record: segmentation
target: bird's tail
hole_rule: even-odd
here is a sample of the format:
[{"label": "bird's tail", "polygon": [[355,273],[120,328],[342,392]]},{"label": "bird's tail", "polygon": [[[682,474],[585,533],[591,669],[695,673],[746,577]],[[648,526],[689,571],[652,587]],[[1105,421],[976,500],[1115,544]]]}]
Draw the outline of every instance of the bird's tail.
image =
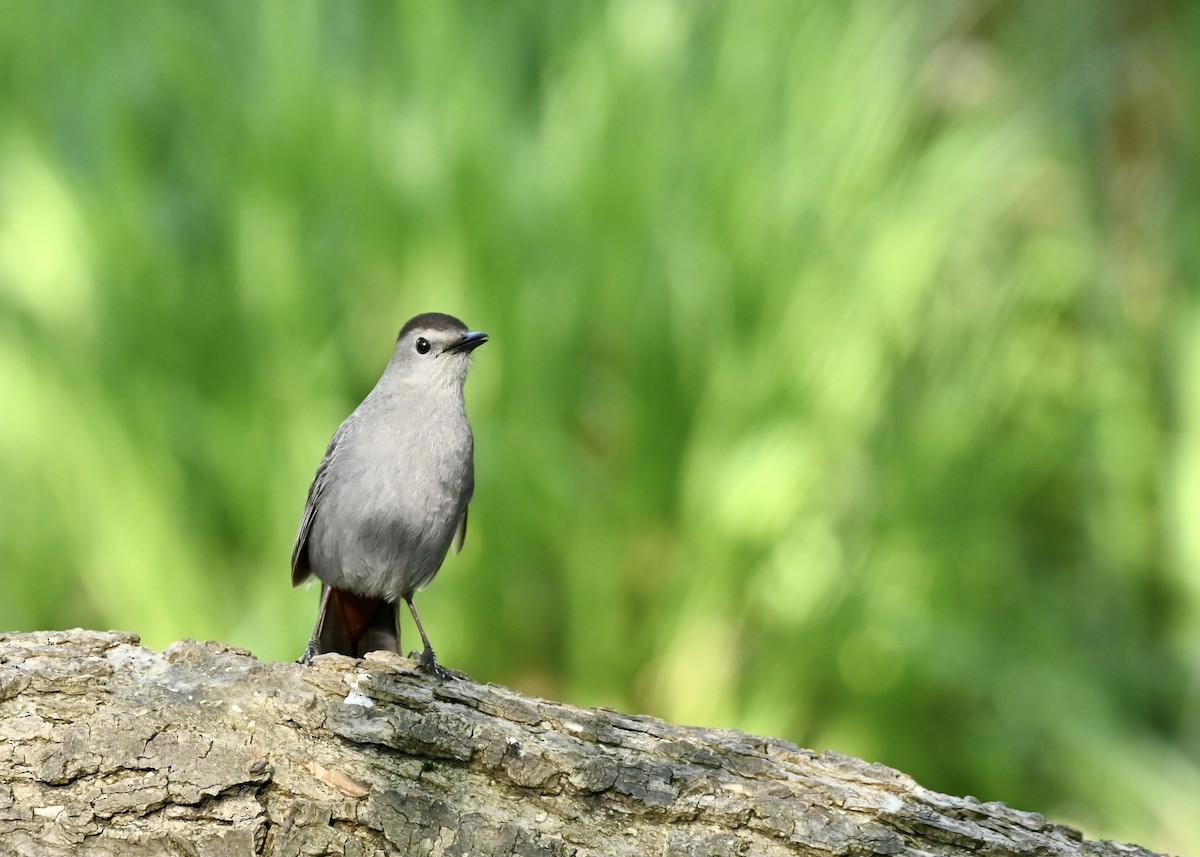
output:
[{"label": "bird's tail", "polygon": [[395,604],[379,599],[364,597],[323,584],[318,620],[307,649],[300,661],[306,663],[318,654],[337,653],[359,658],[371,651],[387,650],[399,653],[398,617]]}]

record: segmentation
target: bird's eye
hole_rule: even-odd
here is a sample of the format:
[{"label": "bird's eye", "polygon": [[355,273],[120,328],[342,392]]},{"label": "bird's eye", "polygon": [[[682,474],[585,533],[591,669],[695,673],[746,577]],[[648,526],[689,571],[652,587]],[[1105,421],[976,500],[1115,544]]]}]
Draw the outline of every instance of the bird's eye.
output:
[{"label": "bird's eye", "polygon": [[423,355],[429,352],[431,346],[428,340],[423,337],[421,337],[416,340],[415,346],[418,353]]}]

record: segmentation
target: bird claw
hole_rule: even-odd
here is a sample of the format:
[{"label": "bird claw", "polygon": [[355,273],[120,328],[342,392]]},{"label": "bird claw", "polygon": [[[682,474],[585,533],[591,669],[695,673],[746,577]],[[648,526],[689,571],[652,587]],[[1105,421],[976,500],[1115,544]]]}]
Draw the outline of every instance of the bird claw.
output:
[{"label": "bird claw", "polygon": [[432,649],[426,649],[420,655],[418,659],[418,666],[420,670],[436,678],[441,682],[453,679],[454,677],[450,671],[437,664],[435,654]]}]

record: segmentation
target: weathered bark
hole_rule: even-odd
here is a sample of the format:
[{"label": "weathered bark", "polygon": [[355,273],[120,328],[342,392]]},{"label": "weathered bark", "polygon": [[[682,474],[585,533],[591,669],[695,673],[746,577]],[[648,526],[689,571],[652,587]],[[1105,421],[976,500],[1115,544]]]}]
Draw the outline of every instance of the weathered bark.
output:
[{"label": "weathered bark", "polygon": [[310,666],[259,662],[247,653],[214,643],[181,642],[160,653],[141,648],[133,635],[74,631],[0,636],[0,855],[376,855],[854,855],[1147,855],[1143,849],[1083,840],[1078,832],[1030,813],[928,791],[894,769],[731,731],[687,728],[604,709],[588,711],[461,679],[438,684],[399,658],[359,661],[337,656],[320,657]]}]

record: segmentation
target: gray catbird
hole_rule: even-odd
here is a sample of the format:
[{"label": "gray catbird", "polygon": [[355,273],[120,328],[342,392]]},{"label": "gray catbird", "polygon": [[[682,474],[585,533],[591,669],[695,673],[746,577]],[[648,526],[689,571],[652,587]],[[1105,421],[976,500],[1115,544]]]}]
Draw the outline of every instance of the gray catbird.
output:
[{"label": "gray catbird", "polygon": [[468,504],[473,494],[473,436],[465,412],[463,389],[472,351],[489,339],[485,333],[469,332],[461,321],[444,313],[426,313],[410,319],[400,331],[394,354],[376,386],[334,434],[312,484],[292,554],[293,586],[314,575],[323,582],[317,623],[301,663],[320,653],[337,652],[357,657],[373,650],[399,651],[398,602],[407,602],[424,646],[420,662],[425,670],[444,676],[413,604],[413,594],[434,578],[452,542],[457,552],[466,534]]}]

